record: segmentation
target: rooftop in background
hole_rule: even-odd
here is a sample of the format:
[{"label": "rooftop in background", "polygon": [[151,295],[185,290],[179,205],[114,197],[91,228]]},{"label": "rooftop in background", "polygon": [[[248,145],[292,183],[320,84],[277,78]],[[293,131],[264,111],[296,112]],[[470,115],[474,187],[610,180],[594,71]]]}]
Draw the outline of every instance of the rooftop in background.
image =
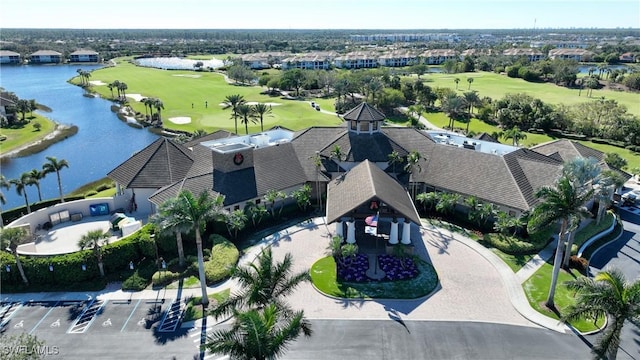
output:
[{"label": "rooftop in background", "polygon": [[518,149],[518,147],[487,141],[470,138],[454,133],[443,131],[425,131],[436,143],[464,148],[481,152],[503,156]]},{"label": "rooftop in background", "polygon": [[294,132],[279,128],[266,131],[256,134],[233,137],[207,141],[202,142],[201,145],[211,148],[211,149],[221,153],[226,153],[248,148],[248,147],[261,148],[291,142]]}]

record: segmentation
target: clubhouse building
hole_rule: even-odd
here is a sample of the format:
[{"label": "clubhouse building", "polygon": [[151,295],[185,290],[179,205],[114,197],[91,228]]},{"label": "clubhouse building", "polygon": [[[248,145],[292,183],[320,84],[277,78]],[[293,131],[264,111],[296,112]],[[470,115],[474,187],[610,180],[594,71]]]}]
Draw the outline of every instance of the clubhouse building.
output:
[{"label": "clubhouse building", "polygon": [[[224,206],[229,211],[243,209],[249,204],[261,204],[267,191],[274,190],[288,194],[306,185],[310,185],[312,198],[326,198],[327,223],[336,223],[335,233],[341,235],[349,242],[356,242],[356,235],[365,233],[365,218],[378,215],[378,234],[391,244],[411,244],[410,226],[421,221],[409,194],[434,191],[459,194],[463,198],[473,196],[491,204],[515,217],[533,207],[538,201],[533,194],[543,186],[552,186],[561,173],[563,162],[578,156],[595,157],[605,166],[603,153],[569,140],[556,140],[530,149],[513,147],[488,140],[473,139],[442,131],[428,131],[405,127],[383,126],[385,115],[365,102],[343,115],[344,125],[332,127],[311,127],[297,132],[278,127],[257,134],[240,136],[221,130],[183,144],[164,138],[158,139],[107,174],[117,185],[116,201],[152,214],[159,205],[186,189],[196,194],[206,191],[225,196]],[[412,152],[420,153],[420,160],[407,172],[407,156]],[[389,161],[392,153],[399,155],[400,161]],[[289,198],[281,201],[295,201]]]}]

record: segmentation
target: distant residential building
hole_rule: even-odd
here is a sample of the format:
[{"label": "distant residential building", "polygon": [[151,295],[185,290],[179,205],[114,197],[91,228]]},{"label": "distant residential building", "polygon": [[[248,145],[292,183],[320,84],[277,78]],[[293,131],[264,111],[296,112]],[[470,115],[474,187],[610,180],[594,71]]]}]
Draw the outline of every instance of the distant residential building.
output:
[{"label": "distant residential building", "polygon": [[0,50],[0,64],[19,64],[21,61],[21,55],[18,53],[12,51],[4,50]]},{"label": "distant residential building", "polygon": [[243,63],[250,68],[258,70],[263,69],[271,68],[275,64],[281,63],[283,59],[290,55],[289,53],[281,52],[263,52],[259,53],[247,54],[241,56]]},{"label": "distant residential building", "polygon": [[530,62],[542,60],[544,58],[544,54],[540,51],[535,49],[527,48],[510,48],[512,49],[507,49],[503,51],[503,56],[516,57],[526,57]]},{"label": "distant residential building", "polygon": [[633,53],[627,52],[628,53],[623,53],[623,54],[619,56],[619,61],[622,62],[635,62],[636,58],[636,57]]},{"label": "distant residential building", "polygon": [[14,101],[10,99],[9,94],[6,92],[0,92],[0,116],[5,117],[7,116],[7,107],[14,106],[15,102]]},{"label": "distant residential building", "polygon": [[361,51],[357,51],[355,52],[351,52],[334,58],[334,63],[335,67],[345,69],[374,68],[378,66],[378,54],[373,52]]},{"label": "distant residential building", "polygon": [[416,42],[439,41],[445,41],[451,43],[460,41],[460,35],[453,33],[409,33],[407,34],[379,34],[357,35],[350,35],[350,40],[356,42]]},{"label": "distant residential building", "polygon": [[552,46],[558,49],[585,49],[588,47],[588,43],[578,41],[535,41],[530,44],[530,48],[541,48],[546,45]]},{"label": "distant residential building", "polygon": [[323,70],[329,69],[332,65],[333,59],[337,56],[336,52],[330,51],[332,52],[314,52],[303,54],[293,56],[282,60],[281,68],[284,70],[292,69]]},{"label": "distant residential building", "polygon": [[458,56],[455,50],[449,49],[433,49],[431,50],[427,50],[420,55],[424,59],[424,63],[431,65],[438,65],[443,63],[448,60],[457,60]]},{"label": "distant residential building", "polygon": [[41,64],[62,63],[63,61],[61,53],[56,51],[50,50],[40,50],[33,53],[29,56],[29,62],[32,64]]},{"label": "distant residential building", "polygon": [[416,64],[420,62],[420,60],[416,53],[408,50],[393,50],[393,51],[383,54],[378,57],[378,63],[380,66],[391,67],[402,67],[411,65]]},{"label": "distant residential building", "polygon": [[464,60],[465,57],[470,56],[486,56],[495,55],[495,51],[491,49],[466,49],[460,53],[460,60]]},{"label": "distant residential building", "polygon": [[593,52],[579,48],[565,48],[563,49],[553,49],[549,51],[548,57],[551,59],[567,59],[574,60],[580,62],[586,62],[591,61],[594,54]]},{"label": "distant residential building", "polygon": [[70,54],[69,61],[73,63],[78,62],[99,62],[99,53],[91,50],[78,50]]}]

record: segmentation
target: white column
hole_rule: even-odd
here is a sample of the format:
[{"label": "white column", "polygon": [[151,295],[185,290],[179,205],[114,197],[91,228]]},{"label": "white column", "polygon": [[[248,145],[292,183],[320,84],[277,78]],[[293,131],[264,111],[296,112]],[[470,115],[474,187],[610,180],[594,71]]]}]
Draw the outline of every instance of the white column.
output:
[{"label": "white column", "polygon": [[344,239],[343,232],[343,222],[340,220],[336,222],[336,236],[339,236]]},{"label": "white column", "polygon": [[356,242],[355,235],[355,221],[347,221],[347,243],[352,244],[353,244]]},{"label": "white column", "polygon": [[403,229],[401,243],[407,245],[411,243],[410,236],[410,227],[411,223],[405,220],[405,221],[403,225]]},{"label": "white column", "polygon": [[394,244],[398,244],[398,223],[397,221],[393,221],[392,220],[391,225],[389,240],[389,244],[396,245]]}]

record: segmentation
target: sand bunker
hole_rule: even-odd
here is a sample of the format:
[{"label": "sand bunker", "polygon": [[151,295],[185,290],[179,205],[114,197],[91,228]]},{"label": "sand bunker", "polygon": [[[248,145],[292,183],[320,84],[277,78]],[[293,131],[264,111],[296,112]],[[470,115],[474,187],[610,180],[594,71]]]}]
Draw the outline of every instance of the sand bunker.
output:
[{"label": "sand bunker", "polygon": [[126,98],[127,97],[134,99],[134,100],[139,102],[143,99],[146,98],[140,94],[126,94]]},{"label": "sand bunker", "polygon": [[90,81],[88,82],[92,85],[100,86],[103,85],[107,85],[107,84],[99,80],[95,80],[94,81]]},{"label": "sand bunker", "polygon": [[191,122],[191,118],[189,117],[171,117],[173,118],[169,118],[168,120],[175,124],[187,124]]},{"label": "sand bunker", "polygon": [[179,77],[196,78],[200,78],[201,76],[202,75],[197,75],[181,74],[176,74],[171,76],[174,76]]}]

